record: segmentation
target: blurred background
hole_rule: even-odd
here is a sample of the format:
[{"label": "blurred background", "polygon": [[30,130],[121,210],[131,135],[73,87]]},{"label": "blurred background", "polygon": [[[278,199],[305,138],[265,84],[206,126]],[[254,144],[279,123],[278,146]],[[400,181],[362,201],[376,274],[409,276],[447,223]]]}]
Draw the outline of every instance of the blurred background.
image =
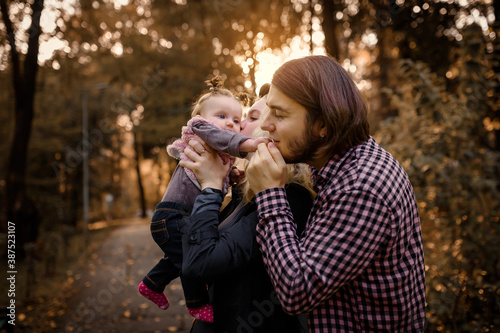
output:
[{"label": "blurred background", "polygon": [[18,1],[0,0],[0,208],[2,257],[6,259],[8,220],[16,224],[16,258],[20,271],[17,296],[19,329],[57,331],[57,316],[68,311],[67,304],[52,305],[37,319],[33,309],[55,295],[38,295],[41,284],[58,286],[74,278],[77,263],[101,244],[109,230],[138,218],[147,227],[147,220],[165,190],[177,162],[166,155],[165,146],[179,135],[181,127],[189,118],[189,107],[205,87],[204,80],[210,75],[222,75],[226,87],[254,96],[282,62],[309,54],[331,54],[345,67],[369,102],[372,135],[402,163],[412,182],[419,203],[426,259],[427,307],[426,332],[500,332],[500,118],[500,1],[487,0],[379,1],[353,0],[279,0],[257,1],[231,0],[88,0],[41,0]]}]

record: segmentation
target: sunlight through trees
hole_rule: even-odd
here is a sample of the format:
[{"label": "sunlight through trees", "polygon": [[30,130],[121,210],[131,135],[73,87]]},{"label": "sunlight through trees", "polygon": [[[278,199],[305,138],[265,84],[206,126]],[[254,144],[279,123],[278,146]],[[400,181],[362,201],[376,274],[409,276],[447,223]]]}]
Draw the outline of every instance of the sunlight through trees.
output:
[{"label": "sunlight through trees", "polygon": [[[64,234],[83,235],[84,197],[82,181],[88,161],[88,217],[90,224],[140,215],[153,208],[166,187],[176,163],[165,153],[165,146],[179,135],[180,128],[187,121],[191,104],[205,87],[204,80],[210,75],[220,75],[228,88],[254,96],[261,86],[271,80],[273,72],[286,60],[312,54],[330,54],[348,71],[369,103],[372,134],[403,164],[415,188],[422,220],[427,268],[427,332],[493,331],[499,324],[500,259],[495,250],[500,243],[499,157],[500,143],[500,34],[500,4],[491,0],[368,1],[362,0],[272,0],[266,1],[218,0],[214,1],[174,0],[9,1],[0,0],[0,129],[2,133],[0,175],[1,221],[15,217],[27,243],[30,228],[41,231],[36,244],[50,250],[43,237],[61,239]],[[38,209],[38,218],[30,225],[20,210],[31,201]],[[53,246],[63,253],[69,244],[54,242]]]}]

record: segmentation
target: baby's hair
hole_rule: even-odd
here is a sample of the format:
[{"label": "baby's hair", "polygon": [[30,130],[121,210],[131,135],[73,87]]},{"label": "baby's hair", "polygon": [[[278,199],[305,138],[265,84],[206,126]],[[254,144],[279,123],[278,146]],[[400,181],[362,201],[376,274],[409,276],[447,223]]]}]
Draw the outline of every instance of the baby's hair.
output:
[{"label": "baby's hair", "polygon": [[248,94],[244,92],[240,92],[236,97],[241,103],[244,106],[249,106],[250,102],[250,98]]},{"label": "baby's hair", "polygon": [[217,75],[210,78],[205,81],[208,87],[208,92],[203,93],[195,102],[192,107],[191,117],[198,115],[200,115],[203,103],[211,97],[222,96],[231,97],[239,101],[239,98],[234,95],[231,91],[223,87],[223,79]]},{"label": "baby's hair", "polygon": [[223,81],[221,77],[217,75],[210,78],[205,81],[205,82],[209,88],[210,92],[214,92],[220,89],[219,88],[223,89]]}]

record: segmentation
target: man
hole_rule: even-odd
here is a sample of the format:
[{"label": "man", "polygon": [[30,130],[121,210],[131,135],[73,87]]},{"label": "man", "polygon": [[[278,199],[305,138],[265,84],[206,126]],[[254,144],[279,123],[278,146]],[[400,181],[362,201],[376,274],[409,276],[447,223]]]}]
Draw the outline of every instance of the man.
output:
[{"label": "man", "polygon": [[[308,312],[309,332],[423,332],[425,316],[425,273],[420,225],[416,202],[411,184],[401,165],[369,136],[366,105],[354,83],[343,68],[334,60],[325,56],[311,56],[286,62],[274,74],[267,100],[270,112],[261,126],[263,130],[267,130],[273,142],[260,145],[247,170],[247,177],[256,195],[260,220],[257,238],[265,263],[283,307],[287,312],[295,314]],[[284,187],[286,176],[286,163],[307,162],[312,168],[312,175],[318,195],[311,210],[305,231],[297,238]]]}]

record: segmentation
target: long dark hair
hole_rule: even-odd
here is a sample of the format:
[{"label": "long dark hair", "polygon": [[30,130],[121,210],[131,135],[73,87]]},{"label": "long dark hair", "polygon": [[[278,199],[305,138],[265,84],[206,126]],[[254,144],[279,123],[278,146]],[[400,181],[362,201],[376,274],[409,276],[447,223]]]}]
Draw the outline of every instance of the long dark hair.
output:
[{"label": "long dark hair", "polygon": [[308,112],[307,116],[308,128],[312,129],[313,124],[318,120],[323,121],[327,129],[326,137],[322,140],[323,144],[316,153],[319,156],[338,154],[365,141],[369,138],[369,126],[367,116],[367,105],[353,81],[339,63],[329,56],[309,56],[302,58],[291,60],[283,64],[275,73],[272,80],[272,85],[289,97],[306,108]]}]

